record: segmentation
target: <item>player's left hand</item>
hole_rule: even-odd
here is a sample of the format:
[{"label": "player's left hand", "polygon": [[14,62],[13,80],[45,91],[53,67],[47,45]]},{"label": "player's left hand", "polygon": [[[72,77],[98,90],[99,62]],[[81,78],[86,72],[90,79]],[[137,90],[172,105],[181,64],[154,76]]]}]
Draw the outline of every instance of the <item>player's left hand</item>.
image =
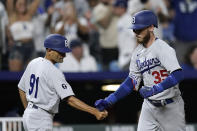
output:
[{"label": "player's left hand", "polygon": [[143,86],[139,91],[141,95],[143,98],[147,98],[151,96],[155,95],[163,91],[164,89],[158,84],[154,85],[153,87]]}]

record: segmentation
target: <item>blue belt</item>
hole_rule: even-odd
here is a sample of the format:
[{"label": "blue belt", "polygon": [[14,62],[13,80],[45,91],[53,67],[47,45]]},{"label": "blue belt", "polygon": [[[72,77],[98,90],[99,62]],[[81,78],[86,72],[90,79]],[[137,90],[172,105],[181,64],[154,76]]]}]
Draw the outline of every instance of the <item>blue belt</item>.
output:
[{"label": "blue belt", "polygon": [[32,108],[37,109],[40,108],[36,105],[32,103],[29,103],[29,106]]},{"label": "blue belt", "polygon": [[38,109],[38,106],[37,106],[33,104],[32,108],[37,109]]},{"label": "blue belt", "polygon": [[48,111],[39,107],[31,102],[27,104],[29,105],[28,106],[35,109],[39,109],[39,108],[45,111],[54,116],[55,114]]},{"label": "blue belt", "polygon": [[161,107],[174,102],[175,101],[171,98],[167,99],[161,100],[152,100],[148,99],[149,102],[153,105],[157,107]]}]

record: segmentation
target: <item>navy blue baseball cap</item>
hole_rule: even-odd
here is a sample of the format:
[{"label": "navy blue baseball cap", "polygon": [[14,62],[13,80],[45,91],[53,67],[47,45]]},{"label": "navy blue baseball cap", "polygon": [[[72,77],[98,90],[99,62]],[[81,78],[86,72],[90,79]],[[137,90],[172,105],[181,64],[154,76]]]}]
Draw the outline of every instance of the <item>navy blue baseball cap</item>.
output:
[{"label": "navy blue baseball cap", "polygon": [[158,22],[156,14],[152,11],[150,10],[142,10],[134,14],[132,21],[132,26],[130,28],[134,30],[137,30],[145,28],[149,26],[154,25],[154,27],[158,28]]},{"label": "navy blue baseball cap", "polygon": [[44,47],[47,48],[55,50],[59,52],[64,53],[71,52],[71,50],[68,46],[68,42],[67,38],[66,38],[63,36],[59,34],[51,34],[47,36],[44,42]]},{"label": "navy blue baseball cap", "polygon": [[80,39],[73,39],[72,41],[71,39],[70,46],[71,50],[72,49],[79,46],[82,46],[82,43]]},{"label": "navy blue baseball cap", "polygon": [[127,8],[128,4],[128,1],[126,0],[115,0],[114,4],[113,5],[113,6],[118,7]]}]

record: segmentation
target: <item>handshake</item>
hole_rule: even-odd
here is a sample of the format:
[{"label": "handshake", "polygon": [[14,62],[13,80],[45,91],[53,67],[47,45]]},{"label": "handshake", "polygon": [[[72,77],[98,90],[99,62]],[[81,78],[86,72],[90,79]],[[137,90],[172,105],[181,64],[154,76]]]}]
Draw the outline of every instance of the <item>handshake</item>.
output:
[{"label": "handshake", "polygon": [[[143,86],[139,91],[141,95],[143,98],[147,98],[151,96],[155,95],[164,91],[164,88],[159,84],[157,84],[152,87]],[[100,99],[95,102],[95,106],[99,111],[103,111],[108,108],[112,106],[112,104],[110,100],[112,100],[112,99],[114,95],[112,95],[108,96],[108,97],[104,99]]]},{"label": "handshake", "polygon": [[106,100],[102,99],[98,100],[95,102],[95,106],[97,110],[96,109],[96,113],[93,114],[96,116],[97,120],[102,120],[108,116],[108,113],[105,109],[109,107],[110,106],[108,102]]},{"label": "handshake", "polygon": [[[113,93],[106,98],[104,99],[100,99],[95,102],[95,106],[101,113],[103,112],[107,112],[106,109],[110,107],[120,99],[129,94],[131,91],[126,90],[130,88],[123,87],[121,88],[119,90],[114,93]],[[164,88],[159,84],[154,85],[153,87],[143,86],[139,91],[142,97],[146,99],[147,98],[151,96],[155,95],[164,91]],[[104,116],[107,117],[107,116],[108,115]]]}]

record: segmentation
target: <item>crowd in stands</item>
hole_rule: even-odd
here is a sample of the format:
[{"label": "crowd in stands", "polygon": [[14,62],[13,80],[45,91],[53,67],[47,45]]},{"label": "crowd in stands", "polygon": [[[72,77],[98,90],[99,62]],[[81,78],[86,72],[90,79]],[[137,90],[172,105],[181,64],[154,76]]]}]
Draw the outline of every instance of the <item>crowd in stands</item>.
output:
[{"label": "crowd in stands", "polygon": [[133,31],[129,29],[132,23],[132,15],[136,12],[145,9],[153,10],[157,14],[159,22],[159,28],[155,30],[156,36],[168,42],[176,51],[180,64],[184,64],[184,68],[190,68],[197,69],[197,4],[197,0],[0,0],[0,70],[17,71],[23,71],[29,61],[36,57],[43,57],[45,54],[45,50],[43,46],[44,40],[47,35],[53,33],[57,33],[66,36],[70,45],[72,49],[72,53],[66,55],[63,63],[56,66],[65,72],[84,72],[107,71],[124,71],[128,70],[131,56],[133,51],[137,45]]}]

